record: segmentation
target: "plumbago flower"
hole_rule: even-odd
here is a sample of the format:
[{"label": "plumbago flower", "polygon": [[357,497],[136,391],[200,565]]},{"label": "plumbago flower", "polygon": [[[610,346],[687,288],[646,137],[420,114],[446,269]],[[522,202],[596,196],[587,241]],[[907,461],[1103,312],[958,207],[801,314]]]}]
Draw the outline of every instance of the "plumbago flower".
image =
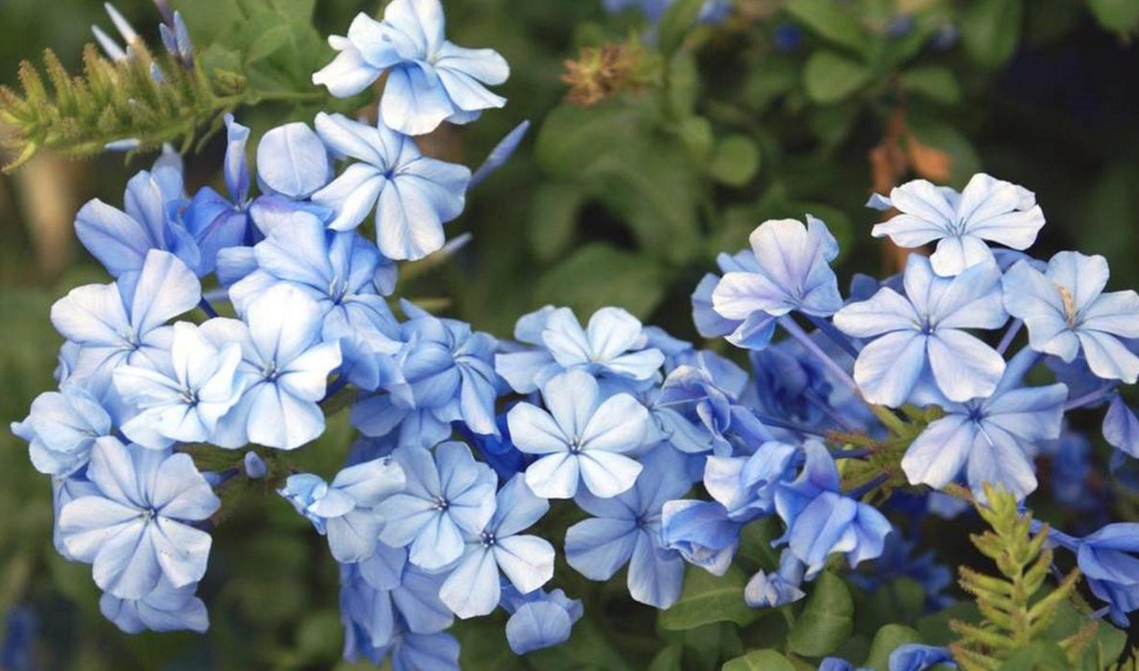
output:
[{"label": "plumbago flower", "polygon": [[33,401],[29,416],[22,422],[11,424],[13,434],[29,442],[30,457],[36,469],[47,475],[66,477],[83,468],[87,463],[98,438],[111,435],[113,422],[109,413],[91,394],[78,384],[72,382],[61,385],[59,392],[44,392]]}]

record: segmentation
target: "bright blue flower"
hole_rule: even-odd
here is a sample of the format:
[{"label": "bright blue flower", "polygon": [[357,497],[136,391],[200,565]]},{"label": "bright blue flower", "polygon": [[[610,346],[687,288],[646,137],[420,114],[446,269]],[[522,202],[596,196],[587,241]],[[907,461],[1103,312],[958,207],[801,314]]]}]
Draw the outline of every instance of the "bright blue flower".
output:
[{"label": "bright blue flower", "polygon": [[516,151],[529,130],[531,124],[529,120],[524,120],[507,134],[493,149],[486,159],[472,175],[468,188],[472,189],[483,182],[500,168],[507,163]]},{"label": "bright blue flower", "polygon": [[[607,12],[612,13],[620,12],[630,8],[637,8],[644,12],[648,19],[653,23],[659,22],[664,13],[677,0],[604,0],[604,6]],[[709,0],[702,6],[699,16],[700,21],[706,23],[719,23],[725,20],[731,12],[732,4],[731,0]]]},{"label": "bright blue flower", "polygon": [[993,253],[985,241],[995,242],[1019,250],[1029,249],[1046,221],[1033,193],[1019,186],[978,172],[960,193],[945,187],[937,187],[925,180],[915,180],[892,189],[889,199],[875,194],[867,205],[880,210],[897,209],[900,213],[888,221],[875,226],[872,233],[875,237],[889,236],[898,247],[917,248],[934,241],[939,241],[936,250],[930,258],[934,272],[942,276],[958,275],[968,267],[993,261]]},{"label": "bright blue flower", "polygon": [[297,511],[311,521],[318,532],[327,536],[332,555],[338,562],[351,563],[364,561],[373,555],[383,519],[377,508],[390,496],[403,490],[406,480],[402,467],[390,459],[384,458],[366,462],[345,468],[339,472],[330,484],[314,474],[303,473],[290,476],[278,493],[293,504]]},{"label": "bright blue flower", "polygon": [[112,276],[118,277],[127,272],[141,270],[150,250],[170,251],[191,268],[199,267],[200,253],[193,237],[180,220],[180,211],[187,205],[183,192],[183,180],[181,172],[172,168],[160,167],[151,172],[142,171],[129,181],[125,195],[125,212],[96,199],[89,202],[79,211],[75,224],[76,233],[84,245],[104,266]]},{"label": "bright blue flower", "polygon": [[756,269],[727,272],[712,292],[711,298],[714,311],[721,317],[741,324],[727,339],[737,346],[763,349],[771,339],[777,318],[795,310],[816,317],[828,317],[843,306],[835,275],[829,264],[838,254],[838,244],[822,221],[808,215],[808,226],[791,219],[765,221],[750,235],[750,243],[756,262]]},{"label": "bright blue flower", "polygon": [[1079,570],[1087,580],[1089,588],[1100,599],[1108,603],[1111,620],[1118,626],[1125,629],[1130,625],[1128,614],[1139,608],[1139,525],[1132,523],[1113,523],[1082,539],[1071,537],[1052,528],[1048,540],[1076,553]]},{"label": "bright blue flower", "polygon": [[269,130],[260,140],[257,151],[258,180],[263,191],[269,194],[277,194],[291,200],[305,200],[329,183],[333,173],[333,166],[324,143],[308,125],[302,122],[293,122]]},{"label": "bright blue flower", "polygon": [[679,553],[665,547],[661,532],[661,510],[666,501],[683,496],[692,486],[686,474],[684,455],[666,446],[660,446],[641,459],[644,471],[633,488],[613,498],[603,499],[586,492],[579,492],[575,498],[578,505],[593,517],[573,525],[567,530],[565,546],[566,558],[571,567],[592,580],[607,581],[625,565],[629,565],[627,581],[629,592],[634,600],[662,610],[671,606],[679,597],[683,581],[684,563]]},{"label": "bright blue flower", "polygon": [[469,448],[464,443],[448,442],[438,446],[434,453],[423,447],[404,446],[396,449],[391,455],[403,469],[406,479],[406,490],[387,499],[379,512],[386,521],[379,539],[391,547],[409,547],[411,563],[430,571],[444,568],[459,559],[465,551],[464,537],[479,535],[487,526],[495,512],[496,475],[487,465],[475,461]]},{"label": "bright blue flower", "polygon": [[805,565],[789,550],[785,549],[780,556],[778,571],[769,574],[761,570],[750,579],[744,590],[744,599],[749,606],[755,608],[773,608],[795,602],[803,598],[806,594],[801,588],[804,576]]},{"label": "bright blue flower", "polygon": [[494,409],[500,383],[491,363],[498,343],[488,334],[472,331],[468,324],[455,320],[437,318],[405,301],[401,308],[411,319],[401,326],[401,337],[406,343],[394,362],[401,374],[381,392],[361,399],[352,409],[351,420],[365,435],[379,437],[398,430],[401,445],[413,444],[429,447],[451,436],[451,422],[462,421],[471,431],[484,435],[498,435]]},{"label": "bright blue flower", "polygon": [[1008,321],[1000,290],[1000,272],[994,264],[974,265],[953,279],[936,276],[928,259],[916,254],[909,257],[905,273],[905,298],[891,288],[882,288],[869,300],[849,305],[835,314],[834,325],[849,335],[859,338],[876,338],[862,349],[854,365],[854,378],[868,402],[897,407],[908,401],[929,372],[938,389],[950,400],[960,402],[992,394],[1005,369],[1004,359],[992,348],[963,329],[997,329]]},{"label": "bright blue flower", "polygon": [[888,671],[924,671],[936,665],[943,665],[949,668],[957,668],[953,656],[948,648],[931,646],[919,644],[904,644],[895,649],[890,655],[888,661]]},{"label": "bright blue flower", "polygon": [[718,386],[722,378],[705,369],[689,366],[680,366],[669,374],[652,406],[653,414],[664,440],[680,451],[694,453],[713,451],[718,455],[729,456],[735,443],[749,449],[756,444],[771,439],[771,435],[752,412],[738,403],[738,397]]},{"label": "bright blue flower", "polygon": [[237,370],[242,358],[241,346],[235,342],[219,347],[212,343],[201,328],[189,322],[177,322],[173,327],[169,366],[150,367],[130,365],[121,366],[114,371],[115,388],[124,401],[138,412],[122,423],[121,431],[133,441],[153,449],[163,449],[173,442],[207,442],[212,438],[219,421],[241,399],[242,385]]},{"label": "bright blue flower", "polygon": [[166,322],[194,308],[201,299],[200,285],[192,271],[179,259],[166,252],[150,251],[140,272],[126,272],[117,282],[105,285],[88,285],[76,288],[52,306],[51,319],[57,331],[78,347],[70,364],[69,379],[80,382],[98,398],[109,384],[113,370],[121,365],[152,366],[168,356],[173,330]]},{"label": "bright blue flower", "polygon": [[93,565],[94,580],[100,588],[121,599],[142,600],[165,580],[173,588],[182,588],[200,581],[205,573],[211,544],[210,535],[190,525],[206,520],[218,510],[220,502],[189,456],[124,445],[113,438],[101,438],[93,451],[86,476],[98,491],[74,498],[63,506],[59,519],[60,538],[72,559]]},{"label": "bright blue flower", "polygon": [[444,633],[421,634],[410,630],[403,621],[397,620],[389,644],[382,646],[373,646],[354,622],[342,616],[346,629],[344,656],[347,661],[355,662],[363,656],[379,668],[388,657],[392,671],[461,671],[459,665],[460,644],[454,636]]},{"label": "bright blue flower", "polygon": [[250,129],[235,122],[231,113],[225,116],[227,131],[227,148],[224,164],[225,182],[230,196],[229,200],[210,187],[204,187],[198,191],[184,213],[185,225],[199,247],[200,257],[196,270],[198,275],[205,276],[216,269],[218,252],[225,248],[253,244],[256,228],[251,225],[248,209],[250,178],[245,151]]},{"label": "bright blue flower", "polygon": [[12,422],[11,429],[14,434],[30,443],[29,448],[32,463],[39,472],[58,477],[66,477],[83,468],[87,463],[97,438],[111,435],[112,417],[99,401],[80,385],[69,382],[61,385],[60,391],[40,394],[33,402],[28,417],[21,423]]},{"label": "bright blue flower", "polygon": [[1102,431],[1105,439],[1111,446],[1132,457],[1139,458],[1139,422],[1134,413],[1126,404],[1121,396],[1117,394],[1112,400],[1103,422]]},{"label": "bright blue flower", "polygon": [[328,226],[335,230],[351,230],[360,225],[370,212],[375,211],[376,240],[380,250],[386,257],[396,260],[417,260],[442,248],[445,240],[443,224],[455,219],[463,210],[471,173],[466,167],[423,156],[413,139],[379,124],[378,128],[354,121],[343,116],[320,113],[316,118],[316,129],[324,143],[336,154],[358,160],[332,182],[312,195],[312,200],[335,211],[335,217]]},{"label": "bright blue flower", "polygon": [[538,590],[522,595],[508,585],[504,585],[502,607],[511,614],[505,629],[506,637],[511,650],[518,656],[532,651],[553,647],[569,641],[573,626],[582,616],[584,612],[581,600],[569,599],[561,589],[548,593]]},{"label": "bright blue flower", "polygon": [[835,657],[827,657],[821,661],[817,671],[872,671],[861,667],[856,667],[851,663],[843,659]]},{"label": "bright blue flower", "polygon": [[511,438],[517,448],[523,452],[541,457],[526,469],[526,482],[536,495],[547,498],[572,498],[578,491],[580,481],[593,495],[608,499],[632,488],[643,466],[624,454],[643,446],[650,427],[649,412],[632,396],[623,392],[603,399],[597,381],[585,371],[574,369],[553,378],[543,387],[542,395],[547,411],[528,403],[520,403],[510,410],[508,417]]},{"label": "bright blue flower", "polygon": [[338,341],[322,342],[321,335],[325,315],[323,307],[301,290],[282,283],[273,287],[248,306],[244,322],[222,318],[211,319],[200,327],[202,333],[221,350],[226,344],[237,344],[241,351],[241,360],[236,370],[239,400],[222,418],[211,438],[211,443],[236,450],[251,442],[268,447],[291,450],[314,440],[325,431],[325,417],[318,403],[326,396],[328,376],[342,363]]},{"label": "bright blue flower", "polygon": [[490,92],[483,85],[499,85],[509,78],[509,66],[497,52],[489,49],[470,49],[459,47],[445,39],[445,18],[440,0],[395,0],[386,7],[382,23],[362,13],[353,20],[346,37],[331,36],[328,43],[340,53],[330,64],[312,76],[313,83],[326,86],[335,97],[350,97],[364,90],[386,71],[388,75],[380,105],[380,117],[385,125],[407,135],[421,135],[431,132],[443,121],[464,125],[474,121],[484,109],[503,107],[505,99]]},{"label": "bright blue flower", "polygon": [[247,478],[254,480],[263,479],[268,473],[268,466],[260,456],[254,451],[250,450],[245,455],[243,459],[243,472]]},{"label": "bright blue flower", "polygon": [[203,633],[210,627],[206,605],[195,595],[197,584],[192,584],[176,589],[166,580],[162,579],[154,590],[141,599],[121,599],[109,593],[103,594],[99,602],[100,612],[126,634],[136,634],[146,631],[166,632],[186,630]]},{"label": "bright blue flower", "polygon": [[1129,350],[1120,338],[1139,338],[1139,295],[1133,290],[1103,293],[1109,277],[1108,261],[1101,256],[1086,256],[1077,252],[1061,252],[1052,257],[1043,273],[1026,263],[1018,263],[1006,273],[1004,280],[1005,304],[1010,314],[1025,321],[1029,332],[1029,344],[1034,350],[1059,357],[1065,362],[1072,362],[1079,353],[1083,354],[1091,371],[1101,378],[1135,383],[1139,375],[1139,357]]},{"label": "bright blue flower", "polygon": [[1064,403],[1068,396],[1067,386],[1060,384],[1037,387],[1022,387],[1023,379],[1036,360],[1035,353],[1025,349],[1010,362],[999,384],[990,396],[961,404],[949,402],[940,404],[946,413],[944,417],[933,422],[914,440],[900,463],[911,484],[925,484],[938,489],[954,481],[964,468],[966,478],[975,495],[983,496],[983,483],[1001,484],[1020,499],[1036,489],[1037,483],[1032,462],[1040,442],[1059,438],[1062,426]]},{"label": "bright blue flower", "polygon": [[681,499],[666,502],[662,507],[661,528],[662,541],[665,547],[679,552],[686,562],[703,568],[713,575],[723,576],[730,566],[738,545],[742,524],[730,518],[720,503]]},{"label": "bright blue flower", "polygon": [[497,607],[500,599],[500,570],[515,588],[525,594],[538,589],[553,577],[555,552],[551,544],[540,537],[518,533],[537,522],[549,509],[549,503],[531,492],[521,475],[516,475],[497,493],[495,513],[485,528],[477,534],[466,534],[464,554],[442,585],[439,595],[442,601],[459,617],[464,619],[489,614]]},{"label": "bright blue flower", "polygon": [[863,561],[876,558],[883,553],[886,536],[893,531],[890,524],[876,508],[840,494],[840,479],[835,461],[821,442],[809,439],[804,445],[806,461],[797,479],[776,489],[774,497],[776,511],[787,526],[786,534],[776,542],[787,542],[791,552],[807,566],[805,577],[810,580],[821,571],[832,552],[845,554],[852,568]]},{"label": "bright blue flower", "polygon": [[641,322],[625,310],[612,307],[602,308],[592,315],[585,329],[570,309],[547,307],[520,318],[516,325],[514,336],[518,342],[537,346],[542,349],[504,353],[497,356],[495,362],[496,369],[512,388],[520,393],[533,393],[556,375],[566,370],[582,370],[611,384],[622,385],[645,383],[654,379],[664,361],[664,355],[660,350],[649,347]]}]

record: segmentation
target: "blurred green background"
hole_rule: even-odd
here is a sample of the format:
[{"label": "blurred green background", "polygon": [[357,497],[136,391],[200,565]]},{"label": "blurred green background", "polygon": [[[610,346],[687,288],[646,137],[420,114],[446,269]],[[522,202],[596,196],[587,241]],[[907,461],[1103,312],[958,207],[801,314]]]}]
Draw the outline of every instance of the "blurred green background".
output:
[{"label": "blurred green background", "polygon": [[[468,128],[446,130],[424,140],[426,150],[475,167],[504,133],[525,118],[536,126],[512,162],[472,194],[466,214],[450,226],[450,235],[470,231],[474,241],[449,264],[418,277],[401,291],[412,298],[447,298],[450,313],[505,338],[519,314],[552,301],[586,312],[606,304],[620,305],[684,338],[693,338],[687,296],[720,251],[736,251],[762,219],[813,214],[825,219],[844,246],[843,269],[873,272],[894,269],[898,257],[867,235],[878,214],[861,207],[870,192],[920,175],[959,187],[981,169],[1036,191],[1049,222],[1040,244],[1041,255],[1071,247],[1109,256],[1116,287],[1139,286],[1139,95],[1138,0],[737,0],[731,18],[719,26],[663,25],[639,47],[646,25],[634,12],[608,17],[597,0],[446,0],[450,38],[463,46],[495,47],[511,62],[514,74],[502,90],[511,103]],[[27,462],[25,445],[0,431],[0,625],[7,633],[0,669],[327,669],[336,666],[340,648],[336,572],[322,539],[271,492],[250,491],[217,531],[209,574],[201,590],[213,620],[209,635],[122,635],[100,617],[88,566],[68,564],[52,552],[50,486]],[[74,213],[90,197],[119,205],[127,178],[152,160],[108,155],[75,163],[46,154],[0,180],[0,420],[21,420],[35,394],[50,388],[59,341],[48,321],[49,307],[72,286],[109,280],[76,243],[71,227]],[[111,28],[99,2],[1,0],[0,84],[15,86],[17,63],[52,47],[68,67],[76,67],[92,23]],[[185,13],[197,46],[237,49],[239,66],[255,74],[275,65],[243,61],[235,37],[247,12],[313,5],[312,0],[185,0],[170,3]],[[610,43],[610,69],[592,79],[607,94],[588,107],[566,104],[565,59],[596,65],[606,52],[579,52]],[[466,642],[464,668],[510,668],[501,656],[501,630],[492,626],[459,632]],[[316,31],[341,34],[358,11],[377,12],[377,1],[316,1]],[[351,436],[335,421],[327,437],[304,451],[305,468],[334,472]],[[216,138],[187,160],[188,188],[217,182],[223,144]],[[524,669],[630,668],[605,655],[553,655],[527,661]],[[124,0],[116,5],[154,45],[159,14],[148,1]],[[237,114],[257,132],[305,111],[268,105]],[[316,46],[303,55],[318,67],[332,52]],[[586,634],[590,646],[601,646],[605,620]],[[316,44],[303,26],[294,35]]]}]

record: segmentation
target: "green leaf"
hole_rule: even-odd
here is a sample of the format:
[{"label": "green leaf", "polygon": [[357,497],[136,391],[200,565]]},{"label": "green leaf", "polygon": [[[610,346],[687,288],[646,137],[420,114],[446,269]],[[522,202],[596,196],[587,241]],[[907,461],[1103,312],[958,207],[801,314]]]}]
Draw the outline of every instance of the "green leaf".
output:
[{"label": "green leaf", "polygon": [[590,314],[600,308],[611,305],[622,307],[641,318],[648,317],[664,297],[667,286],[667,274],[651,257],[621,251],[605,243],[594,243],[583,247],[545,274],[538,283],[536,295],[539,302],[570,306],[579,314]]},{"label": "green leaf", "polygon": [[653,659],[649,666],[647,671],[682,671],[682,667],[684,649],[682,645],[676,644],[669,644],[660,650]]},{"label": "green leaf", "polygon": [[658,44],[662,53],[669,56],[680,48],[689,31],[696,22],[706,0],[680,0],[673,4],[664,12],[658,25]]},{"label": "green leaf", "polygon": [[960,19],[962,40],[967,54],[980,66],[993,69],[1003,66],[1014,54],[1020,40],[1023,11],[1023,0],[979,0]]},{"label": "green leaf", "polygon": [[902,74],[898,80],[903,89],[926,98],[930,100],[948,105],[954,105],[960,102],[962,94],[956,77],[948,68],[936,66],[930,66],[910,69]]},{"label": "green leaf", "polygon": [[314,10],[316,4],[316,0],[268,0],[267,4],[277,11],[280,14],[292,20],[307,22],[311,21]]},{"label": "green leaf", "polygon": [[843,4],[829,0],[791,0],[786,6],[786,11],[817,33],[829,41],[864,54],[870,45],[867,37],[860,29],[854,16],[844,8]]},{"label": "green leaf", "polygon": [[804,68],[804,83],[808,96],[816,102],[824,105],[836,103],[846,98],[865,86],[871,81],[873,75],[870,69],[864,65],[832,51],[823,51],[814,52]]},{"label": "green leaf", "polygon": [[743,598],[743,591],[748,577],[735,565],[722,577],[713,576],[702,569],[690,566],[686,572],[684,587],[680,599],[668,609],[659,613],[658,622],[660,627],[667,630],[681,630],[690,629],[714,622],[729,621],[742,627],[756,620],[762,613],[747,606]]},{"label": "green leaf", "polygon": [[543,261],[549,261],[561,255],[572,242],[576,227],[578,214],[586,195],[579,185],[557,182],[544,182],[538,188],[531,203],[531,223],[527,228],[531,249],[537,258]]},{"label": "green leaf", "polygon": [[795,671],[795,667],[782,655],[778,652],[773,650],[756,650],[726,662],[723,667],[723,671]]},{"label": "green leaf", "polygon": [[717,145],[708,168],[708,172],[716,181],[730,186],[739,187],[744,185],[751,181],[757,174],[760,166],[760,155],[758,146],[750,137],[742,135],[734,135],[723,138]]},{"label": "green leaf", "polygon": [[812,657],[820,657],[832,652],[853,632],[853,601],[848,588],[843,580],[828,572],[824,572],[819,577],[802,611],[788,635],[788,646],[793,652]]},{"label": "green leaf", "polygon": [[666,92],[669,113],[673,118],[684,119],[694,114],[696,105],[701,95],[701,80],[695,57],[690,52],[679,52],[670,59],[668,66],[668,84]]},{"label": "green leaf", "polygon": [[712,151],[712,147],[715,140],[711,123],[705,118],[693,115],[682,122],[680,128],[680,135],[693,161],[703,163],[707,161]]},{"label": "green leaf", "polygon": [[567,181],[576,180],[587,170],[611,152],[619,151],[628,140],[651,133],[653,121],[646,107],[614,101],[588,109],[566,105],[559,106],[548,114],[535,140],[534,154],[541,167],[552,175]]},{"label": "green leaf", "polygon": [[258,33],[255,40],[250,44],[245,54],[245,63],[251,64],[266,58],[274,54],[284,48],[289,44],[292,33],[290,24],[277,22],[276,18],[272,18],[269,26],[264,30]]},{"label": "green leaf", "polygon": [[1101,25],[1106,29],[1114,31],[1131,31],[1139,28],[1139,3],[1134,0],[1088,0],[1089,7]]},{"label": "green leaf", "polygon": [[1036,641],[1014,651],[1001,665],[998,671],[1071,671],[1064,651],[1057,643],[1049,641]]},{"label": "green leaf", "polygon": [[887,671],[889,656],[897,648],[902,645],[920,642],[921,638],[917,631],[909,627],[895,624],[889,624],[880,628],[874,637],[868,658],[864,665],[879,671]]}]

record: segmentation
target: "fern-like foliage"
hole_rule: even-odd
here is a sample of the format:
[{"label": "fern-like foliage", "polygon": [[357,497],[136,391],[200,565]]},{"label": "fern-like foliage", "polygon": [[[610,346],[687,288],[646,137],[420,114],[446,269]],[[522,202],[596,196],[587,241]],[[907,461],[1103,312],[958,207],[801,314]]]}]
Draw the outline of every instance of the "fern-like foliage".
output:
[{"label": "fern-like foliage", "polygon": [[93,44],[84,50],[82,75],[71,75],[51,50],[45,52],[43,73],[28,61],[22,62],[19,72],[23,95],[0,86],[0,122],[12,128],[4,143],[17,157],[3,169],[8,172],[27,162],[40,148],[50,148],[68,156],[89,157],[117,143],[139,150],[155,149],[167,142],[181,143],[187,149],[199,128],[218,119],[219,114],[243,102],[244,80],[240,75],[220,72],[210,79],[198,65],[189,65],[170,54],[152,55],[139,40],[131,45],[131,57],[114,61],[103,58]]},{"label": "fern-like foliage", "polygon": [[[1045,547],[1050,528],[1045,524],[1035,536],[1029,532],[1033,517],[1019,512],[1015,497],[1007,491],[985,486],[987,505],[976,504],[977,511],[991,528],[982,534],[970,536],[979,551],[995,563],[1000,577],[986,575],[967,567],[959,567],[960,585],[974,597],[984,621],[977,625],[952,620],[950,627],[960,637],[950,648],[962,671],[999,671],[1004,660],[1036,641],[1048,640],[1046,632],[1061,603],[1072,598],[1080,572],[1074,569],[1050,591],[1045,590],[1053,559],[1052,551]],[[1088,625],[1058,643],[1074,669],[1084,649],[1094,638],[1097,621],[1089,620]]]}]

